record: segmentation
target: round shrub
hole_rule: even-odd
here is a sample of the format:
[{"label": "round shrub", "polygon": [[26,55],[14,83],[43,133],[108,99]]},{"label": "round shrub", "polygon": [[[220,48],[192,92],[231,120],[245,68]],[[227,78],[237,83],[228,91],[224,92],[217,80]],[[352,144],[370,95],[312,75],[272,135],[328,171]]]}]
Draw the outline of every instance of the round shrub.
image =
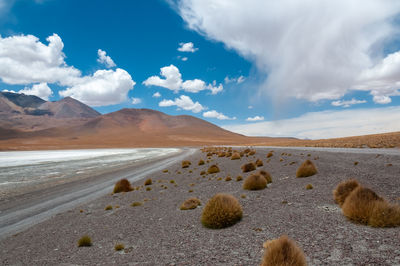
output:
[{"label": "round shrub", "polygon": [[273,156],[273,152],[271,150],[267,155],[266,157],[269,158]]},{"label": "round shrub", "polygon": [[303,162],[297,170],[296,175],[296,177],[306,177],[314,175],[317,173],[317,170],[315,166],[310,160],[305,160],[307,161]]},{"label": "round shrub", "polygon": [[114,188],[113,193],[128,192],[133,190],[130,183],[127,179],[121,179],[115,184]]},{"label": "round shrub", "polygon": [[233,179],[229,176],[228,175],[225,179],[225,181],[231,181]]},{"label": "round shrub", "polygon": [[236,152],[234,152],[231,157],[231,160],[237,160],[241,158],[240,153]]},{"label": "round shrub", "polygon": [[204,160],[200,159],[198,163],[199,167],[201,165],[203,165],[205,164]]},{"label": "round shrub", "polygon": [[182,168],[188,168],[191,164],[191,162],[187,160],[183,160],[185,161],[182,161]]},{"label": "round shrub", "polygon": [[201,221],[204,226],[210,228],[214,229],[218,229],[228,227],[233,225],[241,220],[243,213],[242,208],[238,200],[234,196],[227,194],[219,193],[214,196],[208,201],[203,210]]},{"label": "round shrub", "polygon": [[152,179],[150,178],[146,180],[144,184],[145,186],[152,185]]},{"label": "round shrub", "polygon": [[262,176],[266,179],[267,183],[267,184],[272,183],[272,178],[270,174],[266,171],[265,170],[261,170],[257,173]]},{"label": "round shrub", "polygon": [[211,165],[208,169],[208,171],[206,171],[210,174],[216,173],[220,172],[220,170],[218,166],[216,165]]},{"label": "round shrub", "polygon": [[257,159],[255,163],[257,167],[259,167],[263,166],[263,164],[262,160],[258,159]]},{"label": "round shrub", "polygon": [[256,165],[252,162],[248,163],[247,163],[241,166],[242,171],[246,173],[247,172],[253,171],[256,170]]},{"label": "round shrub", "polygon": [[125,248],[123,244],[116,244],[114,248],[116,252],[117,251],[120,251],[124,249]]},{"label": "round shrub", "polygon": [[243,180],[243,177],[240,175],[236,177],[236,181],[240,181]]},{"label": "round shrub", "polygon": [[188,210],[197,208],[201,203],[199,199],[197,198],[190,198],[186,200],[185,200],[180,207],[180,210]]},{"label": "round shrub", "polygon": [[81,237],[78,241],[78,247],[87,247],[92,246],[91,238],[87,235],[85,235]]},{"label": "round shrub", "polygon": [[345,200],[352,191],[360,185],[357,180],[353,179],[349,179],[351,180],[342,181],[344,182],[339,183],[335,190],[334,189],[333,194],[335,202],[341,206],[342,206]]},{"label": "round shrub", "polygon": [[280,238],[268,241],[264,243],[263,247],[266,249],[260,266],[274,266],[278,265],[285,266],[306,266],[306,260],[305,256],[303,252],[297,245],[294,241],[286,236],[281,236]]},{"label": "round shrub", "polygon": [[267,185],[267,180],[262,176],[258,174],[252,174],[246,178],[243,184],[243,189],[248,190],[260,190],[264,189]]}]

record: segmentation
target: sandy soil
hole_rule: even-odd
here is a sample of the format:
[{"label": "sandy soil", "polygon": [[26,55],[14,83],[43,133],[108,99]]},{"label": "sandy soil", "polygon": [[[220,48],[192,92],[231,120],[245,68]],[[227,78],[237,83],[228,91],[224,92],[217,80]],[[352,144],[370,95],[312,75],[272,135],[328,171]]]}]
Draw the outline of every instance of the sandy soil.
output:
[{"label": "sandy soil", "polygon": [[[308,151],[274,148],[274,155],[268,164],[266,154],[272,149],[258,148],[255,156],[244,157],[240,160],[213,157],[210,163],[197,167],[198,160],[207,156],[199,152],[191,156],[192,166],[183,170],[179,164],[168,167],[169,173],[159,172],[149,177],[153,179],[152,191],[142,189],[127,193],[108,195],[58,215],[25,231],[0,242],[0,264],[5,265],[154,265],[259,265],[263,252],[262,245],[264,241],[286,234],[298,242],[304,251],[309,265],[400,265],[400,228],[373,228],[348,222],[332,199],[332,191],[340,181],[350,178],[355,178],[392,202],[400,202],[400,155],[381,155],[377,149],[375,154],[340,153],[319,151]],[[243,207],[244,217],[237,225],[221,230],[205,229],[200,222],[202,208],[209,198],[219,192],[230,193],[238,198]],[[242,182],[235,181],[236,176],[241,174],[240,165],[258,158],[262,159],[265,165],[259,168],[271,173],[274,182],[266,189],[259,191],[246,191],[242,189]],[[300,179],[295,177],[296,168],[306,159],[313,159],[319,171],[318,175]],[[178,210],[180,205],[186,198],[196,196],[204,203],[199,208],[187,211]],[[215,175],[209,175],[203,178],[198,174],[212,163],[218,163],[222,171]],[[92,238],[93,246],[78,248],[77,241],[85,233]],[[126,248],[118,253],[113,246],[122,242]],[[216,178],[230,176],[234,179],[228,182]],[[131,207],[131,202],[143,202],[143,206]],[[306,191],[305,186],[310,183],[315,187]],[[132,185],[139,186],[144,183],[142,179]],[[109,204],[114,208],[109,211],[103,209]],[[169,181],[174,179],[176,187]],[[292,155],[280,155],[284,152]],[[169,187],[164,189],[161,185]]]}]

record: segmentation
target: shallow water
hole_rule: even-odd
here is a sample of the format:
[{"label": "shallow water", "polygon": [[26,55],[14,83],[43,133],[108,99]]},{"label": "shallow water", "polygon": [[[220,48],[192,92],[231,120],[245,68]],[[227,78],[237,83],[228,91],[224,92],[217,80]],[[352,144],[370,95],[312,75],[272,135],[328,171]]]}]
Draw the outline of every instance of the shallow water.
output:
[{"label": "shallow water", "polygon": [[126,166],[132,163],[147,159],[175,153],[178,149],[169,148],[167,149],[143,148],[144,149],[104,149],[70,150],[32,151],[22,151],[0,152],[0,191],[21,186],[43,182],[62,178],[66,178],[74,176],[94,174],[112,168]]}]

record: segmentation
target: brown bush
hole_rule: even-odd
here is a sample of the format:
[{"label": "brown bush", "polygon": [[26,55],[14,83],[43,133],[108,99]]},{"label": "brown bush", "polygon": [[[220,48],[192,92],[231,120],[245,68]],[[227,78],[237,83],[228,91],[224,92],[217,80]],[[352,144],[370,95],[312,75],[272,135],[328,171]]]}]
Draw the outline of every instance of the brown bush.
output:
[{"label": "brown bush", "polygon": [[360,186],[357,186],[349,195],[345,200],[342,206],[342,211],[345,216],[349,219],[355,222],[363,224],[368,224],[368,221],[372,214],[374,206],[376,201],[382,201],[384,200],[380,197],[373,191],[371,189]]},{"label": "brown bush", "polygon": [[190,198],[186,200],[185,200],[180,207],[180,210],[188,210],[197,208],[201,203],[199,199],[197,198]]},{"label": "brown bush", "polygon": [[218,229],[228,227],[233,225],[241,220],[243,213],[242,208],[240,204],[237,199],[233,196],[228,194],[219,193],[212,197],[207,203],[203,210],[201,221],[204,226],[209,228]]},{"label": "brown bush", "polygon": [[231,157],[231,160],[236,160],[241,158],[240,153],[236,152],[234,152]]},{"label": "brown bush", "polygon": [[248,172],[256,170],[256,167],[254,163],[252,162],[248,163],[247,163],[241,166],[241,168],[243,172]]},{"label": "brown bush", "polygon": [[262,160],[258,159],[257,159],[255,163],[257,167],[259,167],[263,166],[263,164]]},{"label": "brown bush", "polygon": [[133,190],[130,183],[127,179],[121,179],[115,184],[114,188],[113,193],[128,192]]},{"label": "brown bush", "polygon": [[183,160],[185,161],[182,161],[182,168],[188,168],[191,164],[191,162],[187,160]]},{"label": "brown bush", "polygon": [[240,175],[236,177],[236,181],[240,181],[243,180],[242,176]]},{"label": "brown bush", "polygon": [[200,173],[200,175],[205,175],[206,173],[206,171],[202,170]]},{"label": "brown bush", "polygon": [[267,185],[267,180],[262,176],[258,174],[252,174],[246,178],[243,184],[243,189],[250,190],[260,190],[264,189]]},{"label": "brown bush", "polygon": [[216,173],[220,172],[220,170],[218,166],[216,165],[211,165],[208,169],[208,171],[206,171],[210,174]]},{"label": "brown bush", "polygon": [[269,158],[273,156],[273,152],[270,151],[267,155],[266,157]]},{"label": "brown bush", "polygon": [[78,247],[85,247],[92,246],[91,238],[87,235],[85,235],[81,237],[78,241]]},{"label": "brown bush", "polygon": [[231,181],[233,179],[229,176],[228,175],[225,179],[225,181]]},{"label": "brown bush", "polygon": [[247,154],[252,151],[251,150],[250,148],[246,148],[243,152],[243,153]]},{"label": "brown bush", "polygon": [[296,177],[306,177],[314,175],[317,173],[317,170],[315,166],[310,160],[305,160],[307,161],[303,162],[297,170],[296,175]]},{"label": "brown bush", "polygon": [[305,188],[308,190],[309,190],[313,189],[313,185],[311,184],[307,184]]},{"label": "brown bush", "polygon": [[150,178],[146,180],[144,184],[145,186],[152,185],[152,179]]},{"label": "brown bush", "polygon": [[267,184],[272,183],[272,178],[270,174],[266,171],[265,170],[261,170],[257,173],[259,174],[265,178],[267,182]]},{"label": "brown bush", "polygon": [[110,205],[107,205],[105,208],[105,210],[111,210],[114,208]]},{"label": "brown bush", "polygon": [[226,155],[226,153],[224,152],[220,152],[219,154],[218,152],[218,157],[225,157]]},{"label": "brown bush", "polygon": [[334,189],[333,194],[335,202],[341,206],[342,206],[345,200],[348,196],[355,188],[359,186],[359,185],[358,181],[354,179],[349,179],[351,180],[342,181],[344,182],[339,183],[335,190]]},{"label": "brown bush", "polygon": [[251,150],[248,154],[249,155],[255,155],[256,153],[256,151],[255,150]]},{"label": "brown bush", "polygon": [[375,201],[374,203],[373,210],[370,217],[369,216],[368,225],[369,225],[373,227],[393,227],[400,226],[400,206],[397,204],[391,204],[386,201]]},{"label": "brown bush", "polygon": [[199,160],[198,165],[201,166],[199,165],[204,165],[205,164],[204,160],[200,159],[202,160]]},{"label": "brown bush", "polygon": [[133,207],[141,206],[144,205],[140,202],[134,202],[130,205]]},{"label": "brown bush", "polygon": [[125,249],[124,244],[116,244],[114,248],[116,252],[117,251],[120,251],[124,249],[124,247]]},{"label": "brown bush", "polygon": [[303,252],[297,245],[294,241],[286,236],[281,236],[280,238],[268,241],[264,243],[263,247],[266,249],[260,266],[303,266],[307,265],[305,256]]}]

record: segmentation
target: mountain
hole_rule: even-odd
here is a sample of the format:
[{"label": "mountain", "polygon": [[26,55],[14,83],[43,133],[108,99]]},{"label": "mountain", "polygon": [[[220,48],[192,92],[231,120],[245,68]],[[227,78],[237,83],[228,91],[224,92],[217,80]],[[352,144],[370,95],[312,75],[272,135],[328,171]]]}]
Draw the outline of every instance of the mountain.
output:
[{"label": "mountain", "polygon": [[55,102],[45,102],[37,108],[40,110],[46,110],[50,112],[54,117],[59,118],[91,118],[99,116],[101,114],[88,106],[70,97],[67,97]]}]

